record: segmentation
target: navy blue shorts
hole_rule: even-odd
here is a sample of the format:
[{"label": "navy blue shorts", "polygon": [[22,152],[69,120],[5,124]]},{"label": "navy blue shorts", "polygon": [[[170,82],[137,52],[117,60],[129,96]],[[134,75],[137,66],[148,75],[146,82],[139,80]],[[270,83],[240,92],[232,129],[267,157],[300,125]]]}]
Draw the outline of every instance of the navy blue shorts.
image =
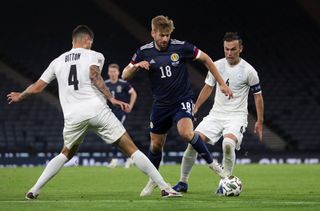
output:
[{"label": "navy blue shorts", "polygon": [[163,105],[159,106],[154,104],[152,107],[152,110],[150,118],[150,132],[157,134],[166,134],[171,127],[174,120],[176,122],[183,118],[188,118],[193,119],[193,115],[192,114],[194,105],[192,99],[189,98],[172,105]]}]

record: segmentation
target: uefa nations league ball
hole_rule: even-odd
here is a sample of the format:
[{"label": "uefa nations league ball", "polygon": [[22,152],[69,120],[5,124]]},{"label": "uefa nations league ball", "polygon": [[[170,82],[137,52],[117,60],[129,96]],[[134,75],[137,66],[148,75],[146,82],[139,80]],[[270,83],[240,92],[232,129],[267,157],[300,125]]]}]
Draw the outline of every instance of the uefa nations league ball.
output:
[{"label": "uefa nations league ball", "polygon": [[230,176],[220,180],[219,186],[217,192],[217,194],[227,196],[239,196],[241,192],[243,187],[242,184],[241,180],[238,177],[234,176]]}]

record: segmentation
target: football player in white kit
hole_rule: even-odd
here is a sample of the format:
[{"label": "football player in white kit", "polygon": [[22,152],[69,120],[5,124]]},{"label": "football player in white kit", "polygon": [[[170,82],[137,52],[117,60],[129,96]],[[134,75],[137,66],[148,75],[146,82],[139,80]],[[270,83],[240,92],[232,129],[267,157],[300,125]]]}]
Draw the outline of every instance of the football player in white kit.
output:
[{"label": "football player in white kit", "polygon": [[121,107],[125,111],[129,109],[129,104],[116,100],[107,88],[101,75],[101,71],[104,63],[104,57],[101,53],[90,50],[93,42],[94,35],[91,29],[84,25],[79,25],[72,31],[72,49],[53,60],[37,82],[33,83],[22,92],[11,92],[7,97],[9,104],[22,101],[29,96],[40,93],[52,80],[57,79],[59,88],[59,97],[64,116],[64,128],[63,133],[64,141],[64,145],[61,153],[52,159],[48,164],[34,186],[26,193],[26,200],[36,199],[44,185],[58,173],[66,162],[72,158],[83,141],[88,130],[92,130],[104,140],[107,144],[115,144],[125,154],[132,159],[138,168],[146,174],[160,186],[162,197],[174,197],[182,195],[173,190],[164,180],[158,171],[150,161],[135,145],[123,126],[111,111],[106,102],[106,98],[114,105]]},{"label": "football player in white kit", "polygon": [[[219,90],[219,85],[209,71],[204,86],[201,91],[195,104],[194,113],[196,113],[201,106],[209,97],[215,85],[216,87],[214,104],[210,112],[194,130],[209,144],[213,145],[223,136],[222,146],[223,152],[223,159],[222,163],[223,169],[223,176],[226,177],[232,175],[235,162],[235,149],[239,150],[245,130],[247,126],[247,118],[248,112],[247,107],[249,90],[254,94],[255,105],[257,114],[257,120],[255,124],[254,131],[258,136],[260,141],[262,141],[263,118],[264,106],[258,74],[254,68],[239,55],[243,49],[242,40],[236,32],[227,32],[223,38],[225,58],[216,61],[215,64],[226,83],[230,87],[234,94],[234,98],[229,99]],[[197,157],[197,152],[189,144],[183,156],[181,170],[180,180],[177,185],[173,187],[176,191],[183,192],[187,192],[189,175]]]}]

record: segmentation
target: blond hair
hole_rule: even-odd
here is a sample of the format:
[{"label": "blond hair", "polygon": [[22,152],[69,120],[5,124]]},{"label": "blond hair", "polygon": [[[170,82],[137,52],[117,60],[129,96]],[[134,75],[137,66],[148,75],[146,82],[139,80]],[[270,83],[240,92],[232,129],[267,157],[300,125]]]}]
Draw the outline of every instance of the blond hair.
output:
[{"label": "blond hair", "polygon": [[154,17],[151,22],[151,27],[153,31],[167,32],[172,33],[174,29],[174,25],[173,21],[166,16],[160,15],[155,17]]}]

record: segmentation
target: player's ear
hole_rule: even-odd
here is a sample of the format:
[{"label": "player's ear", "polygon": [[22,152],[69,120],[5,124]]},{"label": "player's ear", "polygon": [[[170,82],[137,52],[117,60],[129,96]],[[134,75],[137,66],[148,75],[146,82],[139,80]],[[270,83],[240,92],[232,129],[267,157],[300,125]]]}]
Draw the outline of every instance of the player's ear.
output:
[{"label": "player's ear", "polygon": [[151,35],[154,39],[155,37],[155,31],[153,30],[151,30]]},{"label": "player's ear", "polygon": [[238,52],[242,53],[243,49],[243,45],[240,45],[240,51]]}]

